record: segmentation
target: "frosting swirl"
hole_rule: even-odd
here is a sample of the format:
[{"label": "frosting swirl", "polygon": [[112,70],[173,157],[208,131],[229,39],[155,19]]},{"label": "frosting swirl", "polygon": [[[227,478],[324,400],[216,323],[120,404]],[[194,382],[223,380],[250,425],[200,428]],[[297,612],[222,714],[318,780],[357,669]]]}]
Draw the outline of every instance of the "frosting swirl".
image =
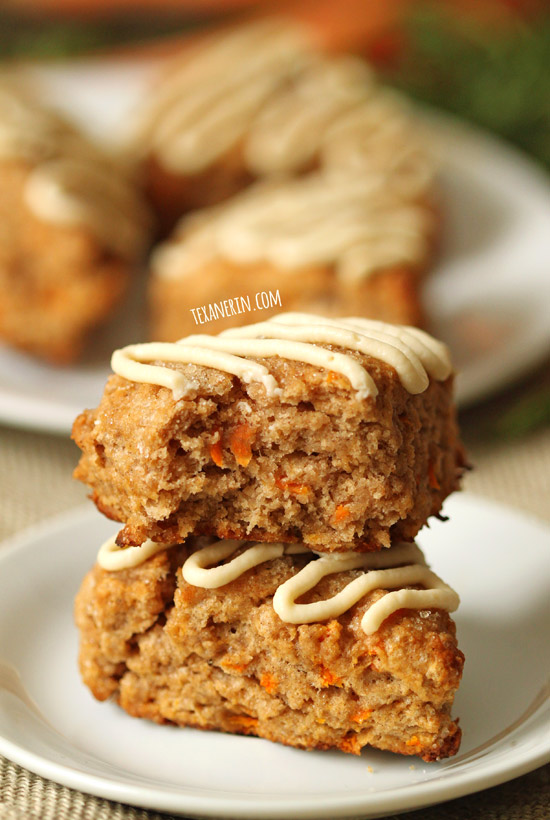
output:
[{"label": "frosting swirl", "polygon": [[227,330],[217,336],[199,335],[188,336],[175,343],[155,343],[131,345],[114,352],[111,362],[114,372],[131,381],[161,385],[171,389],[175,400],[183,398],[192,386],[182,373],[170,368],[149,364],[156,361],[190,363],[211,367],[235,375],[245,383],[258,382],[263,384],[268,395],[278,395],[281,389],[266,366],[254,359],[276,356],[284,359],[302,362],[340,373],[348,379],[359,400],[377,396],[377,387],[367,370],[350,353],[341,353],[324,346],[329,345],[366,354],[394,367],[403,386],[412,394],[423,392],[429,385],[429,376],[437,380],[444,380],[453,372],[447,347],[417,328],[397,326],[360,318],[331,319],[300,313],[285,313],[264,322]]},{"label": "frosting swirl", "polygon": [[[218,589],[234,581],[245,572],[265,562],[290,554],[309,554],[314,558],[276,589],[273,599],[273,608],[282,621],[295,624],[319,622],[340,616],[373,590],[387,590],[386,594],[370,605],[362,618],[361,626],[366,635],[376,632],[385,619],[399,609],[441,609],[452,612],[459,606],[458,594],[428,568],[421,550],[413,543],[399,543],[380,553],[345,553],[317,556],[303,545],[271,544],[260,543],[247,546],[249,542],[232,540],[216,542],[194,552],[187,558],[182,567],[182,576],[189,585],[210,589]],[[113,537],[101,547],[98,556],[99,565],[110,572],[138,565],[166,547],[147,540],[141,547],[118,548]],[[363,570],[362,574],[353,579],[331,598],[298,605],[295,600],[310,591],[326,576],[351,570]],[[243,548],[247,548],[234,557],[230,557]]]},{"label": "frosting swirl", "polygon": [[418,265],[429,254],[429,237],[433,231],[434,215],[424,203],[404,200],[388,191],[386,176],[374,172],[354,174],[339,169],[320,171],[301,178],[257,183],[230,201],[182,220],[173,239],[157,248],[152,260],[153,273],[161,279],[182,279],[197,272],[205,264],[217,258],[244,265],[267,262],[284,273],[311,266],[332,265],[341,281],[357,281],[382,269],[403,264]]},{"label": "frosting swirl", "polygon": [[76,225],[88,227],[100,241],[123,258],[132,258],[142,249],[147,238],[151,224],[150,214],[139,196],[135,185],[120,164],[93,144],[58,114],[43,107],[14,84],[3,82],[0,86],[0,159],[4,161],[22,162],[30,169],[25,181],[23,196],[31,212],[41,220],[62,225]]}]

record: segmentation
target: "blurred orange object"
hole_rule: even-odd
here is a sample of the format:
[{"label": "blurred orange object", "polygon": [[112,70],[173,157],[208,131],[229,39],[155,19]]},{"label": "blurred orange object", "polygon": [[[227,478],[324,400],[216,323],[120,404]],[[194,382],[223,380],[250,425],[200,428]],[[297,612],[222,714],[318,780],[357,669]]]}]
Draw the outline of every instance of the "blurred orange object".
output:
[{"label": "blurred orange object", "polygon": [[[1,8],[24,19],[41,21],[45,26],[56,21],[75,21],[81,23],[103,21],[108,26],[111,20],[124,26],[124,19],[143,21],[144,35],[134,39],[132,45],[105,45],[105,49],[128,55],[158,56],[169,55],[181,49],[182,43],[200,38],[205,30],[267,15],[281,15],[305,24],[317,35],[318,45],[330,51],[358,51],[376,63],[383,66],[394,61],[407,46],[403,22],[413,9],[432,5],[439,10],[446,9],[459,16],[471,17],[491,25],[503,25],[521,19],[535,18],[548,7],[544,0],[451,0],[313,0],[195,0],[4,0]],[[162,21],[164,17],[173,34],[147,37],[147,20]]]}]

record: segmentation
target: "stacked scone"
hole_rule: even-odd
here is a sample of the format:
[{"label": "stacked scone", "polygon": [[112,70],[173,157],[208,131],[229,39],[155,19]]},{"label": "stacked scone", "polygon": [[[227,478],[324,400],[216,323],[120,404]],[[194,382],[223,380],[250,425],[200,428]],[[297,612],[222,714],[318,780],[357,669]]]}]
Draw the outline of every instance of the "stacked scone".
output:
[{"label": "stacked scone", "polygon": [[113,371],[98,409],[84,412],[76,421],[73,434],[83,453],[76,475],[90,486],[98,509],[125,525],[117,537],[103,546],[77,597],[76,615],[81,634],[80,668],[85,682],[98,699],[114,697],[129,714],[181,725],[255,735],[302,748],[336,748],[357,754],[366,745],[434,760],[456,753],[461,733],[450,712],[464,664],[449,614],[458,604],[457,594],[429,570],[413,539],[430,515],[438,515],[445,497],[456,488],[464,463],[452,399],[452,371],[446,347],[420,330],[360,319],[330,320],[312,315],[290,313],[215,336],[193,335],[178,342],[132,345],[113,354]]}]

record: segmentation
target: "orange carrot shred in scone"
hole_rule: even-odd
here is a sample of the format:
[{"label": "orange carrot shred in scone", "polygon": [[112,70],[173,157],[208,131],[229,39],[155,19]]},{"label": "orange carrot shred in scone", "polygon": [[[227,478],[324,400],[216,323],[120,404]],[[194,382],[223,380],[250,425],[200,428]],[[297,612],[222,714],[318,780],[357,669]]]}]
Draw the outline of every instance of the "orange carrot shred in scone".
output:
[{"label": "orange carrot shred in scone", "polygon": [[246,422],[240,424],[232,431],[230,439],[230,447],[231,451],[235,457],[238,464],[243,467],[247,467],[252,457],[252,449],[251,445],[255,437],[255,433]]},{"label": "orange carrot shred in scone", "polygon": [[311,489],[307,484],[287,479],[286,476],[277,476],[275,480],[275,485],[280,489],[296,496],[306,496],[310,493]]},{"label": "orange carrot shred in scone", "polygon": [[210,446],[210,455],[215,464],[219,467],[223,467],[223,454],[222,437],[220,431],[215,431],[215,436],[217,436],[217,440],[213,442]]},{"label": "orange carrot shred in scone", "polygon": [[331,520],[335,523],[343,522],[350,516],[350,512],[348,504],[338,504]]}]

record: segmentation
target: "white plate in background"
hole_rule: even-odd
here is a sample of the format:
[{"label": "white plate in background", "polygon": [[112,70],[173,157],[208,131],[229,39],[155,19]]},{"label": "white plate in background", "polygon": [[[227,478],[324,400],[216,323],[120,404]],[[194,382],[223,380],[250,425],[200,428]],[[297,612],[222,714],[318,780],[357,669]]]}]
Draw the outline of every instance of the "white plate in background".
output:
[{"label": "white plate in background", "polygon": [[[535,366],[550,352],[550,185],[544,172],[518,152],[493,137],[446,116],[431,113],[426,117],[442,164],[442,210],[445,222],[441,256],[427,283],[426,302],[434,333],[450,344],[459,373],[457,384],[458,401],[463,406],[484,398]],[[132,297],[92,340],[85,360],[69,368],[50,367],[0,345],[0,421],[23,427],[67,434],[76,415],[85,407],[96,406],[109,372],[109,360],[113,347],[146,339],[141,282]],[[43,97],[60,106],[97,137],[113,136],[122,130],[152,71],[149,64],[107,60],[45,66],[28,70],[31,79],[39,85]]]},{"label": "white plate in background", "polygon": [[462,720],[463,740],[459,755],[438,764],[367,749],[358,757],[337,752],[304,752],[259,739],[157,725],[130,717],[112,703],[97,703],[80,681],[77,670],[77,634],[72,622],[72,600],[103,539],[116,528],[91,508],[79,509],[23,534],[0,548],[0,753],[40,775],[85,792],[139,806],[191,816],[227,818],[295,818],[378,817],[459,797],[519,776],[550,760],[550,655],[547,648],[550,625],[550,527],[518,513],[465,494],[445,502],[449,523],[434,522],[418,539],[435,571],[460,592],[461,606],[454,616],[460,645],[466,656],[464,675],[452,712]]}]

